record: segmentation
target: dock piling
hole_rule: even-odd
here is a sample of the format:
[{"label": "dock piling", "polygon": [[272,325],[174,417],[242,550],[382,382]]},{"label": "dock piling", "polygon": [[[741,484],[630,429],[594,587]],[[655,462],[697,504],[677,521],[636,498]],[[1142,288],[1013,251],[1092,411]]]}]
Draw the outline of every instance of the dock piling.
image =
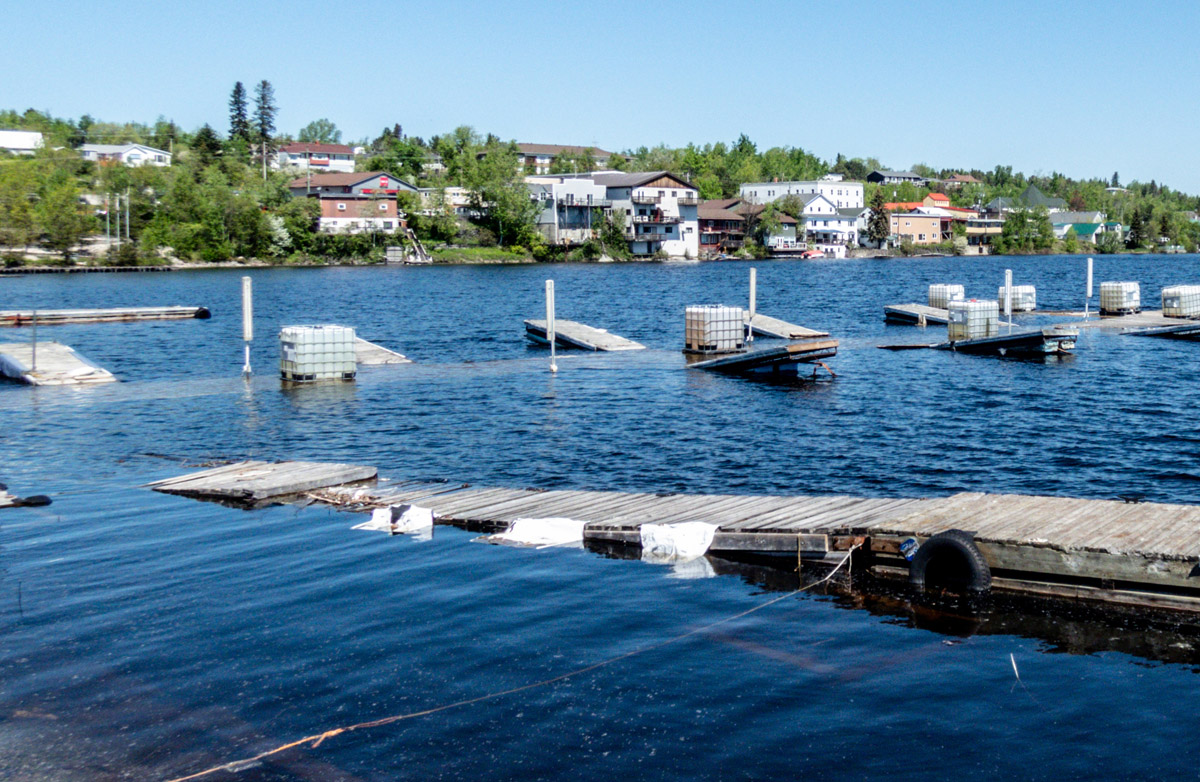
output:
[{"label": "dock piling", "polygon": [[1090,257],[1087,259],[1086,292],[1084,317],[1086,320],[1089,316],[1089,311],[1090,299],[1093,294],[1093,258]]},{"label": "dock piling", "polygon": [[242,372],[244,377],[249,378],[252,373],[250,358],[250,344],[253,338],[253,314],[252,291],[252,280],[250,276],[242,276],[242,302],[243,324],[244,354],[244,364]]},{"label": "dock piling", "polygon": [[556,359],[555,314],[554,284],[553,280],[546,280],[546,333],[551,351],[550,372],[557,373]]},{"label": "dock piling", "polygon": [[749,278],[749,319],[747,325],[747,329],[746,342],[753,342],[754,337],[752,324],[756,313],[756,268],[751,267]]},{"label": "dock piling", "polygon": [[32,323],[31,356],[31,372],[37,372],[37,309],[33,311]]}]

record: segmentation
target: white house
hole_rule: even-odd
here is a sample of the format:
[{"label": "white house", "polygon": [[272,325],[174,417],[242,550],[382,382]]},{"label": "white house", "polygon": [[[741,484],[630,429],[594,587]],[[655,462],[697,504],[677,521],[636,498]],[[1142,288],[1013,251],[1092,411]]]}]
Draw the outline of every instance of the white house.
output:
[{"label": "white house", "polygon": [[843,182],[842,175],[831,174],[814,181],[770,182],[751,183],[743,184],[740,189],[740,195],[750,202],[763,204],[772,202],[790,195],[810,195],[815,194],[823,196],[837,208],[860,208],[864,206],[864,187],[861,182]]},{"label": "white house", "polygon": [[329,172],[353,173],[355,164],[354,149],[347,145],[298,142],[281,146],[270,161],[271,167],[277,170],[290,169]]},{"label": "white house", "polygon": [[668,172],[658,171],[638,173],[604,172],[594,174],[587,178],[606,188],[606,194],[614,213],[619,211],[624,214],[627,239],[634,255],[652,255],[660,251],[671,257],[699,258],[699,236],[697,208],[700,202],[698,192],[694,185]]},{"label": "white house", "polygon": [[135,143],[119,145],[93,144],[85,144],[78,148],[83,159],[96,162],[107,161],[114,161],[133,167],[148,165],[167,167],[171,165],[172,154],[166,151]]},{"label": "white house", "polygon": [[526,173],[532,175],[548,174],[555,158],[564,154],[574,157],[582,157],[589,153],[597,169],[606,169],[613,154],[597,147],[526,143],[518,143],[519,164]]},{"label": "white house", "polygon": [[43,146],[43,137],[40,132],[17,130],[0,130],[0,148],[16,155],[32,155]]},{"label": "white house", "polygon": [[596,228],[597,210],[607,210],[613,205],[607,196],[607,188],[586,177],[529,176],[525,180],[532,198],[543,208],[537,219],[537,229],[552,244],[581,244],[591,239]]}]

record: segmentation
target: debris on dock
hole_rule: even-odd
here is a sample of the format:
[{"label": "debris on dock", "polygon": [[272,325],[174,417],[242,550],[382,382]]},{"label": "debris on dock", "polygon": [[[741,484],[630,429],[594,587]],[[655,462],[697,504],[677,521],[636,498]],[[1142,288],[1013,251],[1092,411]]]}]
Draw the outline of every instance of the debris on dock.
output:
[{"label": "debris on dock", "polygon": [[885,320],[896,323],[922,325],[949,325],[949,314],[947,309],[937,308],[915,303],[888,305],[884,307]]},{"label": "debris on dock", "polygon": [[[644,345],[611,333],[604,329],[597,328],[573,321],[555,318],[555,341],[558,346],[597,351],[617,351],[645,349]],[[546,319],[530,319],[524,321],[526,336],[537,344],[548,345]]]},{"label": "debris on dock", "polygon": [[20,343],[0,344],[0,375],[17,382],[38,386],[69,385],[86,385],[117,382],[112,373],[78,354],[72,347],[56,342],[37,342],[35,354],[33,343]]},{"label": "debris on dock", "polygon": [[783,321],[760,313],[755,313],[752,319],[747,312],[744,318],[746,325],[750,326],[752,333],[756,336],[792,340],[829,336],[829,332],[819,331]]},{"label": "debris on dock", "polygon": [[373,480],[378,473],[374,467],[338,463],[244,461],[178,477],[154,482],[147,485],[156,491],[201,499],[221,500],[242,504],[254,504],[316,490]]},{"label": "debris on dock", "polygon": [[367,366],[413,363],[410,359],[399,353],[357,337],[354,342],[356,364]]},{"label": "debris on dock", "polygon": [[[723,354],[713,358],[690,361],[687,368],[709,370],[730,373],[760,375],[797,374],[801,364],[820,364],[823,360],[835,357],[839,343],[837,339],[817,339],[792,343],[785,346]],[[833,374],[826,365],[826,370]]]},{"label": "debris on dock", "polygon": [[32,325],[35,317],[39,326],[96,323],[173,319],[209,319],[212,313],[204,307],[168,306],[161,307],[50,310],[0,311],[0,326],[16,327]]}]

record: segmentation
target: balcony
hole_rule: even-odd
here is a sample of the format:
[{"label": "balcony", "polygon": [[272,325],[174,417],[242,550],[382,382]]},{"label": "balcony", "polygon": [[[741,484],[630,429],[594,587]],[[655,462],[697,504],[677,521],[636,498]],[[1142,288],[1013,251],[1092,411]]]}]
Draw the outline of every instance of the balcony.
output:
[{"label": "balcony", "polygon": [[637,215],[633,217],[634,223],[669,224],[675,224],[683,221],[682,216],[672,215]]},{"label": "balcony", "polygon": [[702,200],[697,196],[682,196],[677,199],[677,203],[681,206],[698,206]]},{"label": "balcony", "polygon": [[557,200],[558,205],[563,207],[592,208],[610,208],[612,205],[612,200],[604,199],[580,200],[570,196],[560,196]]},{"label": "balcony", "polygon": [[661,242],[670,239],[677,238],[674,235],[661,233],[638,233],[628,238],[629,241],[638,242]]},{"label": "balcony", "polygon": [[660,204],[662,200],[662,197],[657,195],[639,194],[635,194],[631,196],[631,201],[635,204],[649,205],[650,204]]}]

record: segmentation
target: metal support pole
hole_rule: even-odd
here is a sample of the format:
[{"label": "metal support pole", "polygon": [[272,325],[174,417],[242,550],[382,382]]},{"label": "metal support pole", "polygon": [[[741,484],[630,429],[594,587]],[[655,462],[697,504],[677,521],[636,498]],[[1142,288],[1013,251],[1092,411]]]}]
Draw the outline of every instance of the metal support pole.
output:
[{"label": "metal support pole", "polygon": [[1085,310],[1084,316],[1086,320],[1089,316],[1090,299],[1093,294],[1093,258],[1089,257],[1087,260],[1087,282],[1086,287]]},{"label": "metal support pole", "polygon": [[32,314],[32,339],[31,352],[32,356],[31,361],[31,372],[36,372],[37,366],[37,324],[38,318],[36,309]]},{"label": "metal support pole", "polygon": [[556,358],[555,310],[554,280],[546,280],[546,335],[550,345],[551,355],[550,372],[557,373]]},{"label": "metal support pole", "polygon": [[253,319],[252,282],[251,277],[245,275],[242,279],[242,307],[243,319],[244,359],[243,375],[248,378],[252,373],[250,361],[250,344],[253,339]]},{"label": "metal support pole", "polygon": [[753,342],[753,320],[756,313],[756,268],[751,266],[749,280],[749,323],[747,327],[746,342]]},{"label": "metal support pole", "polygon": [[1012,269],[1005,269],[1005,276],[1004,292],[1005,296],[1005,306],[1004,310],[1006,319],[1008,323],[1008,328],[1010,335],[1012,331]]}]

